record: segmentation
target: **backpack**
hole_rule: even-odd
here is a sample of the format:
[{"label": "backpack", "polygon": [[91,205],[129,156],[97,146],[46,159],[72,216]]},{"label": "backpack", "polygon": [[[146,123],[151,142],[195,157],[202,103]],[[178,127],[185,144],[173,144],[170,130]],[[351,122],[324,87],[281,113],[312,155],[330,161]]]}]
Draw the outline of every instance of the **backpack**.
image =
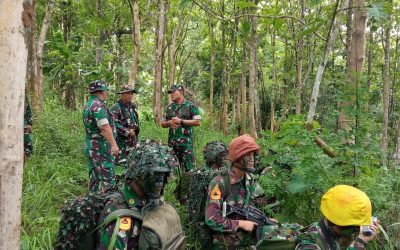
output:
[{"label": "backpack", "polygon": [[57,235],[54,249],[58,250],[73,249],[81,250],[93,249],[96,245],[96,232],[99,216],[105,205],[112,197],[112,195],[108,193],[93,193],[91,192],[84,196],[71,199],[65,203],[61,210],[61,218],[59,226],[59,230]]},{"label": "backpack", "polygon": [[296,249],[296,246],[303,237],[309,235],[303,233],[309,228],[307,227],[303,228],[302,226],[296,223],[291,224],[289,223],[285,223],[277,225],[265,226],[264,225],[263,230],[264,238],[257,243],[256,249],[275,250],[285,250]]},{"label": "backpack", "polygon": [[187,222],[191,228],[192,234],[196,241],[201,245],[201,249],[205,249],[213,246],[212,242],[213,238],[213,230],[205,224],[205,206],[206,208],[208,186],[212,179],[218,175],[222,176],[224,185],[225,185],[224,189],[228,197],[230,193],[230,182],[229,175],[227,169],[222,169],[220,170],[198,171],[191,173],[190,179],[189,194],[189,198],[187,214]]}]

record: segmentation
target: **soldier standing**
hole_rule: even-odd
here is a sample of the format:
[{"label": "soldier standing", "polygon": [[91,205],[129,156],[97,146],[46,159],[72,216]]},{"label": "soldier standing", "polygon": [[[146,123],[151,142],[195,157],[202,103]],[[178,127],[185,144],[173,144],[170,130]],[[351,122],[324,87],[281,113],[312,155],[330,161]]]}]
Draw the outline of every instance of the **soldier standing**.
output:
[{"label": "soldier standing", "polygon": [[133,87],[129,85],[125,85],[117,94],[121,94],[121,98],[114,105],[110,110],[113,115],[113,117],[117,133],[116,141],[118,146],[121,151],[121,155],[119,155],[119,158],[127,158],[128,154],[127,148],[134,147],[138,140],[138,135],[140,131],[139,124],[139,119],[135,103],[132,103],[133,95],[138,93]]},{"label": "soldier standing", "polygon": [[163,145],[153,141],[140,141],[130,154],[128,158],[128,170],[125,176],[125,181],[122,189],[112,195],[113,197],[105,206],[100,217],[100,225],[102,225],[99,231],[100,250],[107,249],[185,249],[185,238],[181,226],[179,217],[175,209],[170,205],[164,203],[163,193],[169,173],[176,167],[178,167],[178,162],[171,149]]},{"label": "soldier standing", "polygon": [[26,95],[25,97],[24,116],[24,160],[33,154],[33,150],[32,133],[32,124],[33,126],[32,117],[32,112],[30,104],[28,99]]},{"label": "soldier standing", "polygon": [[213,231],[213,241],[214,249],[236,249],[239,247],[244,247],[256,244],[256,238],[249,233],[253,231],[257,225],[255,222],[240,219],[228,218],[223,216],[223,203],[225,202],[229,205],[241,208],[249,205],[253,205],[254,201],[257,196],[256,184],[251,173],[255,172],[255,157],[259,150],[259,147],[253,138],[248,135],[243,135],[233,139],[229,146],[229,158],[232,163],[232,168],[229,172],[229,179],[219,175],[212,179],[208,187],[208,195],[206,205],[205,218],[205,222]]},{"label": "soldier standing", "polygon": [[89,162],[88,166],[89,174],[89,191],[106,191],[112,189],[115,185],[114,156],[118,156],[119,149],[115,140],[115,129],[111,114],[104,101],[107,99],[107,87],[105,82],[101,80],[97,80],[89,83],[89,90],[90,96],[88,101],[84,108],[83,115],[83,121],[86,133],[85,148],[85,154],[88,158]]},{"label": "soldier standing", "polygon": [[194,145],[193,126],[200,126],[200,122],[201,118],[199,110],[197,106],[184,98],[184,87],[181,85],[172,85],[168,92],[170,95],[173,102],[166,109],[161,125],[164,128],[169,128],[169,132],[168,143],[173,149],[178,158],[180,165],[180,175],[179,182],[175,191],[175,195],[182,205],[186,203],[189,179],[184,173],[195,169],[194,163],[195,163]]}]

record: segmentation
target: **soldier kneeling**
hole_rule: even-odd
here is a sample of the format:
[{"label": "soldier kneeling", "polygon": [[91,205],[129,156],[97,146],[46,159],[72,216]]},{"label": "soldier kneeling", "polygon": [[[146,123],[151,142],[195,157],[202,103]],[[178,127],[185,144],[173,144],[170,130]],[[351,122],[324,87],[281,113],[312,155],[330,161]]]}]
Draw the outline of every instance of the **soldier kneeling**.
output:
[{"label": "soldier kneeling", "polygon": [[185,238],[182,231],[179,217],[175,209],[170,205],[165,203],[162,195],[166,184],[169,173],[179,164],[176,158],[168,147],[162,145],[151,141],[141,141],[129,156],[128,163],[128,170],[125,176],[125,182],[122,189],[113,195],[113,197],[108,201],[103,210],[100,217],[99,224],[101,227],[99,231],[99,249],[184,249],[185,243]]}]

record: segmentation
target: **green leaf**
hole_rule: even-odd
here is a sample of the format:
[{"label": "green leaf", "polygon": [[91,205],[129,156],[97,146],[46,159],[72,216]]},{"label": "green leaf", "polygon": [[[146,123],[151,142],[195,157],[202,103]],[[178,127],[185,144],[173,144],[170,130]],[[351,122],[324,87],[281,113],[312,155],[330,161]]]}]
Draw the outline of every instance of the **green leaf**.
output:
[{"label": "green leaf", "polygon": [[374,20],[379,22],[383,22],[388,20],[389,16],[388,12],[389,13],[390,12],[389,8],[387,8],[383,2],[377,2],[379,3],[374,3],[368,6],[367,8],[369,17]]},{"label": "green leaf", "polygon": [[237,7],[241,9],[244,8],[257,7],[257,5],[253,2],[244,1],[240,1],[237,3]]},{"label": "green leaf", "polygon": [[308,190],[309,185],[299,180],[296,180],[292,182],[287,186],[288,191],[293,194],[299,193],[305,191],[307,188]]},{"label": "green leaf", "polygon": [[185,8],[189,6],[192,2],[192,0],[181,0],[180,2],[180,6],[181,8]]},{"label": "green leaf", "polygon": [[309,5],[314,6],[315,6],[321,3],[322,0],[309,0]]},{"label": "green leaf", "polygon": [[284,19],[280,18],[274,18],[273,22],[273,26],[275,30],[276,30],[280,29],[285,22]]},{"label": "green leaf", "polygon": [[241,30],[245,37],[249,35],[251,28],[251,23],[249,21],[245,21],[243,22],[242,22],[241,26]]}]

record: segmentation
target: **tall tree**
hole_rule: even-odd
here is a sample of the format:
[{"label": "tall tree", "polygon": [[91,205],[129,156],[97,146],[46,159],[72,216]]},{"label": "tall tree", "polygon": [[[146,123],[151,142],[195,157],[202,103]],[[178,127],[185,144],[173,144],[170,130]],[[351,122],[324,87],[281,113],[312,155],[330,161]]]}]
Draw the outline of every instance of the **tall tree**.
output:
[{"label": "tall tree", "polygon": [[24,13],[26,13],[24,17],[26,43],[28,48],[27,77],[27,82],[30,89],[31,99],[31,103],[34,109],[39,110],[43,110],[44,106],[44,89],[43,64],[42,60],[45,41],[47,31],[49,27],[52,14],[54,6],[54,0],[48,0],[45,14],[38,39],[36,41],[36,21],[35,0],[24,0]]},{"label": "tall tree", "polygon": [[210,82],[209,89],[210,93],[209,98],[209,115],[211,123],[212,124],[213,124],[214,112],[213,108],[214,104],[214,81],[215,61],[215,42],[214,25],[210,15],[208,15],[208,24],[210,36]]},{"label": "tall tree", "polygon": [[[257,51],[257,21],[256,12],[257,8],[255,6],[252,10],[252,15],[250,19],[251,23],[251,32],[249,44],[249,61],[250,59],[249,66],[249,118],[250,124],[249,122],[250,135],[255,138],[257,138],[256,124],[255,117],[255,100],[256,94],[255,96],[256,86],[256,71],[257,67],[256,63]],[[254,2],[256,6],[259,0],[255,0]]]},{"label": "tall tree", "polygon": [[246,44],[246,40],[247,39],[243,38],[242,53],[242,61],[241,78],[241,82],[240,87],[241,91],[241,101],[240,105],[241,112],[240,117],[241,115],[240,130],[240,134],[242,135],[246,133],[247,129],[246,130],[247,116],[247,91],[246,87],[247,71],[247,59]]},{"label": "tall tree", "polygon": [[140,64],[141,42],[141,33],[140,28],[141,26],[139,12],[139,7],[138,0],[127,0],[129,1],[132,19],[133,32],[134,50],[134,54],[132,63],[129,76],[129,85],[135,86],[137,78],[139,64]]},{"label": "tall tree", "polygon": [[[365,58],[366,37],[367,19],[368,15],[365,9],[365,0],[353,0],[354,17],[353,24],[353,28],[351,38],[351,43],[348,58],[347,77],[349,95],[347,95],[346,99],[341,106],[341,110],[338,123],[339,123],[339,128],[348,131],[352,128],[350,121],[354,120],[349,113],[347,109],[355,104],[358,110],[358,98],[359,80],[360,74],[363,69]],[[356,132],[358,125],[357,114],[355,118],[356,122]],[[348,139],[348,142],[352,141],[352,139]]]},{"label": "tall tree", "polygon": [[[302,98],[302,94],[303,84],[302,80],[303,56],[304,40],[303,35],[300,35],[300,36],[297,43],[296,54],[296,114],[301,114]],[[302,23],[300,30],[300,34],[303,30],[303,26],[305,15],[305,11],[304,0],[299,0],[300,10],[300,19]]]},{"label": "tall tree", "polygon": [[390,83],[390,36],[391,28],[389,23],[385,29],[382,38],[384,41],[384,59],[383,82],[383,123],[382,128],[381,145],[381,149],[384,155],[384,162],[387,158],[388,146],[388,137],[389,115],[389,103],[390,95],[389,97]]},{"label": "tall tree", "polygon": [[[312,128],[312,125],[315,113],[319,92],[321,80],[330,54],[333,48],[335,40],[339,30],[339,26],[341,25],[341,21],[343,13],[343,11],[337,12],[339,3],[339,0],[336,0],[335,8],[330,27],[330,32],[326,44],[324,53],[319,65],[315,79],[311,98],[310,103],[307,119],[307,125],[309,129]],[[342,4],[341,9],[347,9],[350,0],[344,0]]]},{"label": "tall tree", "polygon": [[2,0],[0,3],[0,10],[2,10],[0,17],[0,55],[2,59],[0,63],[0,142],[0,154],[2,159],[0,162],[0,226],[0,249],[20,249],[21,206],[23,162],[24,155],[23,148],[23,139],[24,95],[27,60],[27,49],[22,32],[24,28],[22,19],[26,13],[23,13],[23,0]]},{"label": "tall tree", "polygon": [[[221,121],[222,129],[224,134],[228,134],[228,95],[229,93],[227,79],[227,72],[226,45],[226,24],[225,17],[221,22],[221,46],[222,68],[222,75],[221,79],[222,87],[222,108]],[[221,0],[221,13],[223,17],[225,16],[225,0]]]},{"label": "tall tree", "polygon": [[165,8],[168,1],[162,0],[158,0],[158,22],[156,36],[156,53],[155,57],[154,82],[153,108],[153,112],[156,123],[160,124],[161,120],[161,100],[162,78],[162,73],[163,51],[164,38],[165,20],[166,11]]}]

